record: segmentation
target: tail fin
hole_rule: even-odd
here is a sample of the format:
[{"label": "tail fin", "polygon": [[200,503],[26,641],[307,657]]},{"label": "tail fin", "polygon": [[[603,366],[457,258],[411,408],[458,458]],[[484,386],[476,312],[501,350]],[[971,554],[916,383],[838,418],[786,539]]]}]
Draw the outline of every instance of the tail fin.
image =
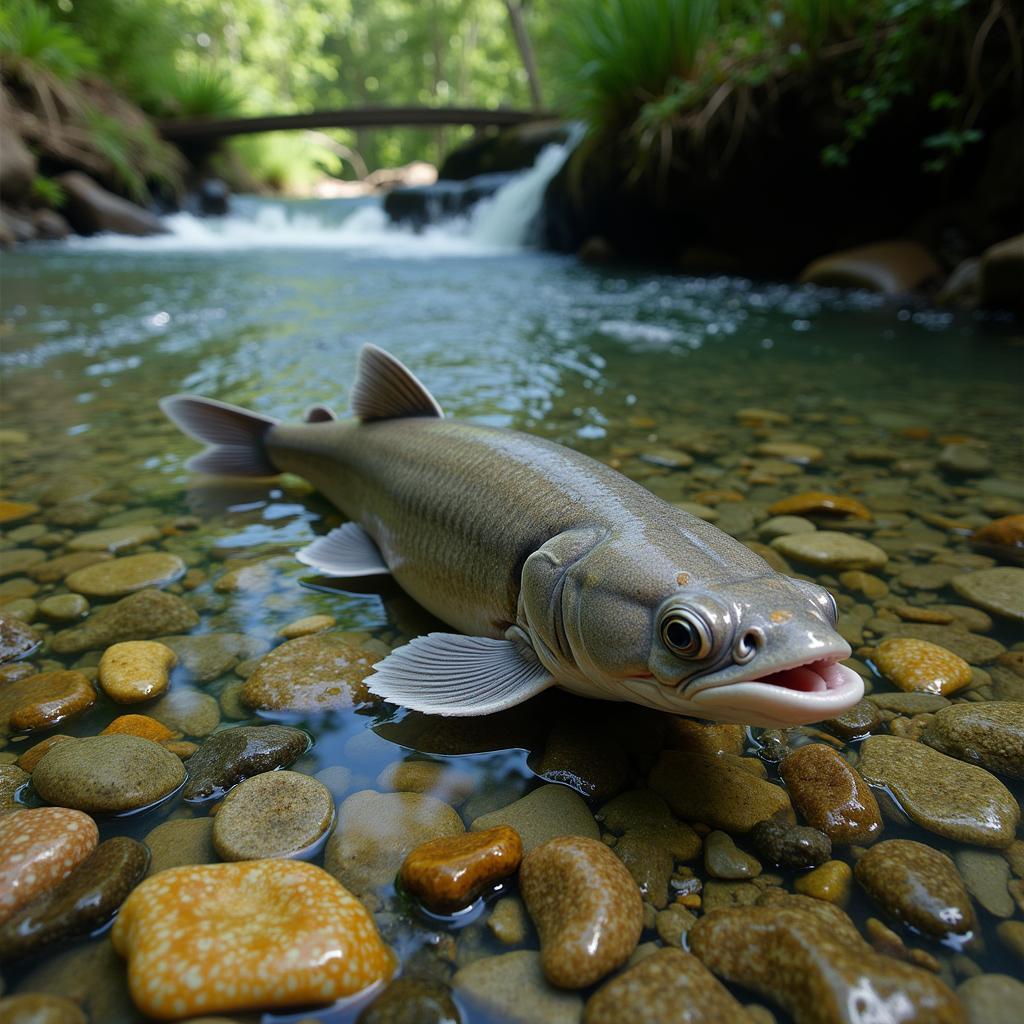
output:
[{"label": "tail fin", "polygon": [[281,472],[269,461],[264,444],[264,434],[279,421],[221,402],[192,395],[173,395],[160,400],[160,407],[170,420],[189,436],[205,443],[210,447],[187,462],[188,469],[205,473],[236,476],[272,476]]}]

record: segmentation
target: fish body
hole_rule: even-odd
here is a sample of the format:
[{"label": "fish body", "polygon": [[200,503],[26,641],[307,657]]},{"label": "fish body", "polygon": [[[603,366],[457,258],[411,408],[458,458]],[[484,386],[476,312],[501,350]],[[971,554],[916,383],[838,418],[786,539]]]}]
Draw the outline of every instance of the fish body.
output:
[{"label": "fish body", "polygon": [[297,554],[324,575],[350,576],[389,572],[405,591],[459,634],[430,634],[398,649],[377,665],[367,684],[375,693],[410,708],[444,714],[483,714],[509,707],[554,684],[583,695],[638,703],[682,714],[757,724],[792,724],[828,718],[861,699],[861,678],[840,663],[851,651],[835,630],[835,602],[823,588],[784,576],[725,532],[667,503],[604,464],[553,442],[522,433],[445,419],[433,398],[404,366],[370,345],[363,351],[353,402],[357,418],[343,421],[317,406],[303,424],[283,425],[228,406],[186,396],[165,400],[165,410],[185,430],[215,446],[197,460],[198,468],[234,472],[292,472],[308,479],[351,521]]}]

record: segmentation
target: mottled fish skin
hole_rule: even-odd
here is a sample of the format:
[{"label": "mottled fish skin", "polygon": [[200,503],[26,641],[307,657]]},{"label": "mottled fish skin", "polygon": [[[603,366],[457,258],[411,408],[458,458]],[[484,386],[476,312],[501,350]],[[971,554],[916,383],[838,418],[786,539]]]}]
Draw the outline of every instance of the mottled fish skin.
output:
[{"label": "mottled fish skin", "polygon": [[631,701],[676,713],[755,724],[782,725],[812,722],[837,714],[861,698],[864,684],[853,671],[838,664],[851,650],[835,630],[836,604],[824,588],[779,574],[751,550],[712,525],[675,508],[618,472],[578,452],[527,434],[446,420],[436,401],[408,369],[381,349],[365,346],[353,392],[354,420],[338,421],[326,407],[311,408],[303,425],[287,425],[217,402],[183,395],[165,400],[161,407],[183,429],[212,446],[189,464],[208,471],[255,475],[273,470],[298,474],[318,488],[351,521],[298,552],[299,559],[334,576],[388,573],[423,607],[464,635],[433,633],[404,645],[376,665],[368,684],[377,694],[416,710],[459,715],[491,713],[527,699],[554,683],[585,696]]}]

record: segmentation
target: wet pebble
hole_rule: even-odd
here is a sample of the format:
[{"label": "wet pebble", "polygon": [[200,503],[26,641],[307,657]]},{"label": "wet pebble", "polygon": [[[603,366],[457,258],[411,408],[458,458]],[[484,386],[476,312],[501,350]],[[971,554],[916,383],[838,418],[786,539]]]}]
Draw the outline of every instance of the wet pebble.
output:
[{"label": "wet pebble", "polygon": [[164,1019],[195,1015],[329,1003],[391,977],[395,963],[366,908],[323,870],[300,861],[258,860],[236,863],[173,868],[153,876],[136,888],[125,902],[111,932],[115,950],[128,961],[129,984],[136,1007],[144,1015]]},{"label": "wet pebble", "polygon": [[392,883],[402,863],[411,850],[429,840],[462,834],[466,829],[460,817],[449,805],[430,796],[412,793],[382,793],[366,790],[351,794],[338,808],[336,828],[327,843],[324,862],[326,869],[360,897]]},{"label": "wet pebble", "polygon": [[22,766],[11,764],[1,764],[0,769],[0,813],[9,810],[18,808],[21,804],[18,799],[23,793],[30,780],[30,775]]},{"label": "wet pebble", "polygon": [[1001,854],[986,850],[960,849],[954,853],[954,863],[969,892],[987,912],[998,918],[1008,918],[1014,914],[1014,902],[1007,887],[1010,881],[1010,866]]},{"label": "wet pebble", "polygon": [[940,940],[953,936],[963,938],[969,937],[978,927],[967,890],[952,860],[939,851],[916,841],[896,839],[880,842],[858,860],[855,869],[857,882],[877,904],[894,918],[916,931]]},{"label": "wet pebble", "polygon": [[99,664],[99,683],[105,694],[117,703],[136,703],[159,697],[167,690],[170,670],[177,663],[177,657],[171,649],[156,641],[128,641],[112,645],[104,651]]},{"label": "wet pebble", "polygon": [[711,877],[721,879],[738,879],[755,877],[761,873],[761,864],[753,857],[737,848],[732,839],[724,832],[716,830],[709,833],[704,842],[704,861],[706,870]]},{"label": "wet pebble", "polygon": [[747,741],[745,728],[738,725],[699,721],[679,716],[669,716],[667,727],[665,744],[667,748],[714,756],[723,753],[737,756],[743,754]]},{"label": "wet pebble", "polygon": [[788,795],[782,788],[760,779],[725,759],[676,751],[663,751],[649,777],[649,784],[654,791],[664,798],[677,816],[688,821],[700,821],[733,835],[746,834],[758,821],[778,817],[794,821],[793,811]]},{"label": "wet pebble", "polygon": [[46,560],[46,551],[36,548],[14,548],[0,552],[0,579],[8,577],[22,575],[36,565]]},{"label": "wet pebble", "polygon": [[149,875],[154,874],[172,867],[212,863],[218,860],[212,839],[214,819],[209,817],[172,819],[158,825],[143,838],[150,852]]},{"label": "wet pebble", "polygon": [[661,949],[625,970],[600,988],[587,1002],[582,1024],[618,1024],[630,1020],[653,1024],[753,1024],[741,1005],[701,962],[698,958],[680,949]]},{"label": "wet pebble", "polygon": [[901,690],[908,692],[926,692],[949,696],[971,683],[972,674],[970,665],[950,650],[927,641],[907,638],[890,638],[883,641],[873,652],[872,659],[882,674]]},{"label": "wet pebble", "polygon": [[967,444],[952,443],[945,446],[940,453],[937,464],[942,469],[955,476],[982,476],[988,474],[991,470],[991,461],[985,453],[973,445]]},{"label": "wet pebble", "polygon": [[769,820],[765,820],[756,824],[749,834],[749,842],[764,861],[777,866],[793,870],[801,870],[814,867],[827,861],[831,854],[831,842],[827,835],[817,829],[806,826],[798,826]]},{"label": "wet pebble", "polygon": [[101,731],[100,735],[125,734],[139,737],[161,743],[174,737],[175,733],[162,723],[146,715],[136,714],[129,714],[119,716],[113,720]]},{"label": "wet pebble", "polygon": [[165,552],[152,552],[104,561],[77,570],[66,577],[65,584],[71,590],[88,597],[103,598],[122,597],[148,587],[163,587],[185,575],[186,567],[182,559],[176,555]]},{"label": "wet pebble", "polygon": [[114,553],[133,548],[159,539],[160,533],[154,525],[142,523],[120,526],[80,533],[67,544],[68,552],[103,551]]},{"label": "wet pebble", "polygon": [[217,854],[225,861],[237,861],[300,856],[308,852],[328,831],[334,819],[334,804],[330,791],[313,777],[295,772],[282,770],[255,775],[236,785],[221,803],[214,819],[213,842]]},{"label": "wet pebble", "polygon": [[244,634],[214,632],[197,636],[161,636],[160,641],[176,653],[180,664],[179,673],[195,683],[202,684],[219,678],[237,665],[239,658],[248,658],[263,654],[268,646],[256,637],[248,637]]},{"label": "wet pebble", "polygon": [[86,814],[64,807],[18,809],[0,816],[0,924],[66,877],[95,849],[98,841],[98,830],[94,821]]},{"label": "wet pebble", "polygon": [[52,649],[60,655],[98,649],[126,640],[148,639],[166,634],[184,632],[198,626],[199,618],[195,611],[179,597],[159,590],[143,590],[93,611],[81,624],[60,632],[51,641]]},{"label": "wet pebble", "polygon": [[817,529],[816,525],[809,520],[800,516],[773,516],[758,526],[758,535],[768,541],[772,540],[778,537],[801,533],[811,532]]},{"label": "wet pebble", "polygon": [[506,896],[496,901],[487,920],[488,927],[492,934],[504,945],[520,945],[525,941],[530,929],[530,924],[525,907],[517,896]]},{"label": "wet pebble", "polygon": [[421,760],[391,762],[377,776],[377,784],[381,789],[429,794],[450,804],[458,805],[471,795],[475,787],[474,776],[446,764]]},{"label": "wet pebble", "polygon": [[958,704],[939,710],[931,720],[921,736],[922,742],[948,755],[1013,779],[1024,779],[1024,703],[988,701],[968,704]]},{"label": "wet pebble", "polygon": [[870,521],[872,515],[868,508],[862,503],[848,496],[816,491],[808,491],[778,501],[768,507],[769,515],[849,516]]},{"label": "wet pebble", "polygon": [[85,597],[79,594],[61,594],[48,597],[39,603],[38,610],[42,616],[55,622],[71,622],[82,618],[89,610],[89,604]]},{"label": "wet pebble", "polygon": [[171,690],[147,708],[149,715],[169,728],[186,736],[205,737],[214,732],[220,721],[220,708],[216,699],[209,694],[189,689]]},{"label": "wet pebble", "polygon": [[58,942],[89,934],[107,922],[145,873],[149,860],[149,853],[141,843],[120,835],[102,842],[59,883],[46,891],[0,926],[0,957],[20,958],[29,955]]},{"label": "wet pebble", "polygon": [[280,629],[278,635],[286,639],[292,639],[317,633],[336,625],[336,620],[331,616],[324,614],[319,614],[301,618],[290,623]]},{"label": "wet pebble", "polygon": [[81,671],[57,670],[37,674],[0,686],[0,736],[23,731],[31,732],[49,728],[91,707],[96,702],[96,693],[88,678]]},{"label": "wet pebble", "polygon": [[743,986],[773,1001],[799,1024],[857,1024],[869,1019],[887,1019],[889,1006],[899,1006],[901,1024],[963,1024],[963,1013],[953,993],[931,972],[876,953],[860,936],[850,919],[837,907],[821,901],[792,897],[763,906],[721,909],[700,918],[689,933],[690,948],[718,978]]},{"label": "wet pebble", "polygon": [[0,609],[0,664],[19,660],[28,656],[40,646],[42,639],[38,633],[15,616],[7,615]]},{"label": "wet pebble", "polygon": [[563,836],[543,843],[524,857],[519,876],[520,892],[540,937],[542,966],[547,980],[563,988],[583,988],[591,985],[625,962],[639,941],[643,916],[641,897],[637,885],[617,857],[600,841],[577,836]]},{"label": "wet pebble", "polygon": [[915,715],[934,712],[950,705],[950,700],[938,694],[916,693],[873,693],[865,699],[878,709],[903,715]]},{"label": "wet pebble", "polygon": [[1024,982],[1007,974],[982,974],[965,981],[958,986],[956,993],[966,1010],[969,1024],[1018,1024],[1024,1017]]},{"label": "wet pebble", "polygon": [[848,900],[854,873],[848,863],[838,860],[829,860],[795,880],[794,888],[797,893],[843,906]]},{"label": "wet pebble", "polygon": [[7,1024],[87,1024],[87,1020],[78,1004],[66,997],[40,993],[33,993],[0,998],[0,1020]]},{"label": "wet pebble", "polygon": [[48,751],[33,771],[33,785],[40,797],[48,802],[94,813],[118,813],[134,810],[152,804],[173,792],[185,779],[185,769],[179,759],[156,743],[135,736],[115,735],[89,737],[59,744]]},{"label": "wet pebble", "polygon": [[467,833],[432,840],[418,846],[407,855],[400,869],[399,878],[404,888],[430,909],[438,913],[451,913],[469,906],[478,897],[518,869],[523,855],[522,843],[517,833],[507,825],[484,831]]},{"label": "wet pebble", "polygon": [[839,570],[882,568],[889,559],[884,550],[869,542],[845,533],[818,530],[814,532],[779,537],[772,541],[773,548],[794,561],[824,569]]},{"label": "wet pebble", "polygon": [[58,556],[52,559],[33,566],[30,572],[31,577],[39,583],[52,583],[60,581],[78,570],[114,558],[109,553],[97,552],[78,552]]},{"label": "wet pebble", "polygon": [[952,586],[961,597],[987,611],[1018,621],[1024,621],[1024,568],[1003,566],[956,576],[952,581]]},{"label": "wet pebble", "polygon": [[1007,788],[987,771],[947,756],[921,743],[894,736],[874,736],[863,742],[858,767],[859,774],[871,785],[888,789],[908,817],[923,828],[948,838],[974,845],[1004,847],[1012,843],[1020,815],[1019,805]]},{"label": "wet pebble", "polygon": [[461,1016],[452,998],[449,987],[441,981],[418,976],[402,976],[391,982],[356,1018],[356,1024],[460,1024]]},{"label": "wet pebble", "polygon": [[625,752],[606,731],[587,723],[559,723],[554,726],[548,736],[541,756],[531,755],[528,764],[534,773],[547,781],[569,786],[589,799],[601,801],[608,800],[625,788],[628,775],[628,762]]},{"label": "wet pebble", "polygon": [[[644,899],[657,909],[665,908],[669,898],[669,885],[675,861],[670,846],[664,839],[663,830],[670,826],[633,828],[616,842],[613,851],[629,872]],[[699,849],[700,839],[696,837]]]},{"label": "wet pebble", "polygon": [[364,683],[379,655],[359,647],[337,634],[319,633],[287,641],[262,658],[254,671],[248,678],[242,691],[242,702],[254,710],[320,711],[345,709],[369,699],[370,695]]},{"label": "wet pebble", "polygon": [[842,586],[853,593],[860,594],[872,600],[878,600],[886,596],[889,592],[888,584],[878,577],[860,570],[850,570],[839,573],[839,581]]},{"label": "wet pebble", "polygon": [[482,831],[501,825],[507,825],[513,828],[521,838],[526,854],[551,838],[576,835],[597,839],[599,835],[598,827],[586,804],[578,794],[567,787],[549,784],[540,787],[510,805],[476,818],[470,824],[471,831]]},{"label": "wet pebble", "polygon": [[811,827],[825,834],[834,845],[871,843],[882,833],[883,825],[880,809],[869,787],[857,772],[831,747],[817,742],[797,748],[780,763],[779,769],[796,809]]},{"label": "wet pebble", "polygon": [[859,739],[869,735],[880,727],[881,721],[877,706],[866,699],[862,699],[856,705],[839,715],[822,723],[822,727],[831,733],[847,741]]},{"label": "wet pebble", "polygon": [[564,991],[549,984],[542,971],[540,954],[531,950],[523,950],[479,959],[461,968],[453,977],[452,987],[469,1008],[478,1007],[491,1018],[514,1024],[579,1024],[584,1001],[577,993]]},{"label": "wet pebble", "polygon": [[184,800],[197,801],[220,796],[244,779],[292,764],[310,745],[309,736],[302,730],[286,726],[269,725],[265,726],[241,726],[223,730],[207,738],[188,762],[189,779],[183,792]]}]

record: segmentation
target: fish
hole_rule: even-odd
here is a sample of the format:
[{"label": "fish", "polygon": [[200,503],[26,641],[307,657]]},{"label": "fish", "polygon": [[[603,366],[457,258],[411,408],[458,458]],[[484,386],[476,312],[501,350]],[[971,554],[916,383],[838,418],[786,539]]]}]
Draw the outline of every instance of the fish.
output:
[{"label": "fish", "polygon": [[180,429],[209,447],[187,463],[193,471],[241,476],[300,475],[318,489],[348,520],[297,551],[297,559],[326,577],[391,576],[404,591],[453,631],[428,633],[396,648],[376,665],[365,683],[378,697],[415,711],[450,716],[485,715],[505,710],[555,686],[586,697],[634,703],[683,716],[777,728],[826,720],[855,705],[863,696],[863,679],[843,662],[852,651],[837,631],[837,604],[827,588],[779,572],[730,535],[661,499],[616,470],[576,450],[533,435],[449,418],[421,381],[399,359],[375,345],[361,348],[350,398],[352,417],[341,419],[326,405],[312,405],[301,423],[288,423],[204,397],[177,394],[161,400],[161,409]]}]

